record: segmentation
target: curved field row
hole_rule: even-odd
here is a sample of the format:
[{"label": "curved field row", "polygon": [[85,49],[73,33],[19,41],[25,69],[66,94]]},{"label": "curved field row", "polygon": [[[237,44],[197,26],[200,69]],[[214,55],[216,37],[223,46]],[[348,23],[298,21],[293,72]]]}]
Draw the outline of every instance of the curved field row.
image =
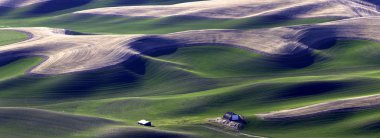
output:
[{"label": "curved field row", "polygon": [[338,20],[345,18],[335,17],[300,18],[295,19],[291,18],[271,18],[267,16],[250,17],[238,19],[222,19],[200,18],[196,18],[179,16],[174,17],[154,18],[128,17],[80,14],[69,14],[66,15],[42,17],[24,18],[5,18],[0,21],[0,26],[7,27],[43,26],[55,28],[64,28],[85,33],[120,34],[161,34],[172,33],[182,31],[209,29],[237,29],[241,30],[278,27],[296,25],[321,23]]},{"label": "curved field row", "polygon": [[[261,29],[244,31],[240,30],[210,30],[188,31],[162,35],[67,35],[68,31],[63,29],[41,28],[9,28],[13,30],[25,31],[34,35],[30,40],[0,48],[1,55],[6,56],[33,55],[43,55],[49,59],[30,71],[36,74],[58,74],[96,69],[117,64],[127,60],[134,55],[142,55],[156,56],[176,49],[180,47],[203,44],[233,46],[265,54],[277,56],[281,59],[289,61],[295,58],[303,58],[306,63],[300,64],[291,64],[288,66],[301,66],[309,64],[313,59],[310,49],[322,49],[325,47],[317,47],[322,44],[326,47],[328,47],[339,39],[362,39],[379,40],[379,33],[376,22],[380,19],[375,17],[371,18],[364,18],[350,19],[322,24],[307,26],[282,27],[270,29]],[[315,38],[316,34],[321,37]]]},{"label": "curved field row", "polygon": [[[67,137],[140,137],[156,135],[164,137],[223,137],[228,133],[207,129],[206,123],[207,119],[217,117],[228,111],[236,112],[247,117],[249,123],[243,132],[248,134],[273,137],[354,137],[359,135],[365,137],[377,137],[380,131],[379,122],[378,97],[368,97],[379,94],[380,85],[379,62],[380,37],[377,3],[370,0],[361,1],[355,0],[314,1],[309,0],[296,3],[290,0],[274,4],[274,9],[260,13],[260,18],[230,19],[213,19],[203,18],[192,21],[184,17],[171,17],[170,12],[163,18],[148,18],[144,19],[90,15],[75,15],[27,19],[18,25],[28,24],[34,26],[40,23],[55,20],[51,24],[59,26],[78,19],[78,22],[68,23],[72,27],[78,24],[89,27],[96,27],[95,32],[107,32],[107,29],[122,30],[124,26],[97,27],[112,23],[126,24],[126,31],[129,24],[147,24],[145,30],[164,33],[171,32],[177,33],[154,35],[98,35],[84,34],[61,29],[32,27],[0,29],[30,33],[32,38],[25,41],[0,47],[0,72],[7,72],[5,77],[0,75],[0,106],[24,106],[56,111],[52,112],[42,110],[18,108],[0,109],[4,125],[11,128],[0,128],[0,136],[8,137],[13,132],[20,132],[20,138],[25,135],[34,136],[38,133],[50,137],[62,134]],[[215,14],[217,18],[229,17],[223,10],[230,11],[242,6],[236,2],[230,1],[226,5],[218,4],[210,10],[202,11],[190,6],[198,2],[163,6],[167,8],[179,6],[192,12],[184,14],[207,17]],[[319,17],[333,14],[341,18],[360,17],[335,21],[310,18],[305,20],[293,20],[299,17]],[[151,129],[137,127],[136,120],[145,119],[152,121],[156,127]],[[247,8],[259,11],[264,7],[256,6],[271,1],[255,2],[242,0],[251,3]],[[33,68],[42,58],[23,58],[31,56],[45,57],[46,61]],[[327,22],[311,25],[286,26],[311,22]],[[48,130],[33,128],[30,124],[40,126],[51,126]],[[240,14],[244,17],[257,16],[236,11],[231,16]],[[223,2],[218,0],[200,2],[211,7],[213,2]],[[5,24],[13,24],[13,19],[0,20]],[[150,30],[162,25],[166,26],[163,30]],[[54,10],[40,14],[57,14]],[[74,7],[83,8],[80,3],[74,3]],[[76,10],[69,6],[61,10]],[[140,7],[125,7],[138,11]],[[262,114],[264,119],[257,118],[256,114]],[[264,21],[270,22],[268,26],[262,26]],[[235,133],[231,133],[230,137],[240,137]],[[74,127],[59,121],[65,120]],[[153,15],[161,9],[150,11]],[[157,6],[141,6],[153,9]],[[185,27],[173,23],[183,23]],[[189,29],[192,31],[176,32]],[[26,71],[32,74],[23,75]],[[354,108],[360,110],[346,110]],[[84,115],[70,115],[65,113]],[[86,21],[96,22],[91,24]]]},{"label": "curved field row", "polygon": [[27,32],[32,34],[33,38],[19,43],[0,48],[0,52],[3,57],[8,57],[10,58],[24,55],[33,56],[44,56],[48,59],[32,70],[31,73],[46,74],[55,74],[79,71],[99,68],[109,65],[113,65],[124,61],[127,57],[132,55],[134,52],[123,46],[131,39],[137,36],[120,36],[88,35],[70,35],[69,31],[62,29],[38,28],[17,28],[19,29],[9,29]]},{"label": "curved field row", "polygon": [[293,0],[281,1],[277,0],[259,1],[244,0],[236,1],[210,0],[208,1],[190,2],[164,6],[141,6],[109,7],[75,12],[75,14],[111,15],[131,17],[158,17],[181,16],[203,17],[212,18],[243,18],[247,17],[268,15],[274,18],[282,16],[287,18],[314,17],[324,17],[328,16],[337,17],[351,17],[374,16],[378,16],[379,12],[376,4],[369,2],[354,0],[325,0],[321,1],[311,0],[299,0],[297,1]]},{"label": "curved field row", "polygon": [[355,97],[357,98],[345,99],[335,101],[308,106],[303,107],[294,109],[278,111],[279,112],[273,112],[266,114],[258,114],[257,116],[262,119],[267,120],[276,120],[297,118],[311,116],[317,116],[315,115],[331,112],[336,112],[342,110],[350,110],[355,109],[366,108],[375,107],[380,105],[379,100],[379,95],[373,95],[375,96]]},{"label": "curved field row", "polygon": [[[174,131],[199,132],[202,137],[216,132],[205,132],[204,128],[193,127],[194,124],[203,124],[206,118],[220,116],[223,112],[231,110],[249,116],[251,122],[247,127],[246,133],[265,136],[271,136],[282,131],[273,130],[269,132],[261,127],[271,123],[253,119],[254,114],[299,107],[330,101],[336,99],[377,94],[379,79],[377,73],[378,65],[376,56],[377,42],[357,41],[339,41],[336,46],[316,51],[316,57],[313,64],[295,69],[283,65],[272,56],[264,56],[240,49],[220,46],[208,46],[202,45],[191,47],[183,47],[169,53],[155,57],[148,57],[133,64],[133,68],[130,63],[121,64],[89,72],[83,72],[47,77],[26,76],[15,80],[6,81],[1,83],[1,106],[14,105],[20,106],[33,105],[37,108],[59,111],[76,114],[83,114],[117,120],[133,124],[140,119],[148,119],[156,123],[157,128]],[[358,125],[344,125],[338,128],[342,130],[353,129],[359,130],[371,122],[364,122]],[[374,51],[373,55],[363,56],[362,51]],[[290,131],[289,136],[296,136],[298,132]],[[328,134],[339,135],[332,129]],[[309,136],[313,134],[310,130],[304,135]],[[366,136],[376,135],[376,133],[366,133]],[[224,59],[234,59],[227,63]],[[298,127],[290,125],[284,128]],[[331,68],[320,68],[327,65]],[[331,127],[335,123],[327,123]],[[315,89],[321,86],[325,89]],[[264,123],[264,125],[257,125],[257,123]],[[122,130],[119,134],[125,134]],[[317,128],[322,130],[323,126]],[[219,55],[224,55],[222,59]]]},{"label": "curved field row", "polygon": [[[217,116],[226,111],[232,110],[247,115],[252,115],[265,112],[298,107],[330,101],[337,99],[377,94],[379,78],[375,71],[379,68],[375,55],[364,56],[360,54],[365,50],[375,51],[378,47],[377,42],[355,41],[345,41],[316,53],[320,56],[314,64],[295,70],[289,70],[271,60],[266,60],[258,55],[250,55],[257,62],[238,62],[245,60],[239,59],[235,61],[227,62],[215,55],[224,54],[225,58],[234,57],[249,57],[249,53],[231,48],[217,47],[192,47],[180,48],[173,54],[157,57],[167,62],[153,64],[165,64],[152,66],[152,61],[147,62],[148,68],[145,76],[158,84],[148,85],[153,89],[146,89],[133,95],[133,89],[126,90],[122,95],[129,95],[130,98],[114,98],[81,102],[70,102],[39,107],[51,110],[63,110],[75,113],[88,114],[124,120],[131,123],[142,118],[148,118],[157,123],[159,128],[174,125],[179,129],[188,125],[202,123],[208,118]],[[194,73],[193,75],[204,77],[213,77],[218,80],[226,82],[232,86],[200,91],[195,89],[203,86],[195,84],[185,86],[195,91],[185,94],[181,94],[181,88],[159,91],[173,85],[179,86],[194,78],[189,76],[177,78],[175,74],[169,78],[163,78],[148,76],[153,73],[162,75],[176,72],[166,68],[174,68],[165,63],[174,63],[174,67],[178,68],[183,71]],[[282,132],[281,129],[269,131],[264,129],[267,124],[269,128],[271,122],[262,122],[263,126],[256,124],[262,121],[251,118],[246,132],[258,135],[269,136]],[[354,129],[359,132],[362,126],[372,123],[363,121],[363,124],[353,125],[343,125],[329,131],[326,135],[339,135],[338,130]],[[244,65],[249,63],[252,68],[246,70],[234,67]],[[295,125],[289,124],[282,129],[297,127],[298,121]],[[303,136],[312,136],[313,134],[311,130],[306,131]],[[291,130],[289,136],[303,135]],[[373,132],[364,134],[368,136],[374,136],[378,133]],[[230,83],[229,79],[235,79],[241,82]],[[335,126],[334,122],[326,122],[326,125]],[[313,122],[318,130],[324,128]],[[163,80],[172,80],[176,81],[167,83]],[[331,67],[326,69],[320,67],[326,66]],[[356,60],[351,60],[353,54]],[[331,60],[322,60],[327,57]],[[143,81],[139,78],[136,82]],[[346,63],[341,65],[335,63]],[[205,59],[211,60],[202,62]],[[162,72],[156,69],[163,69]],[[378,128],[371,128],[377,131]],[[357,117],[352,116],[353,120]],[[239,76],[234,78],[230,76]],[[349,65],[357,65],[352,67]]]}]

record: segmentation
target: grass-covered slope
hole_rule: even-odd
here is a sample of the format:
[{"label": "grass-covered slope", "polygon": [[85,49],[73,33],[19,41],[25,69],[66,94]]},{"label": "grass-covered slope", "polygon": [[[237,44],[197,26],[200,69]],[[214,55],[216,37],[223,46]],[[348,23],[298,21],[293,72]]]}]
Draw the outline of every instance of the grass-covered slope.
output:
[{"label": "grass-covered slope", "polygon": [[[49,77],[28,76],[1,82],[0,97],[2,106],[29,106],[69,113],[93,116],[125,122],[130,126],[140,119],[148,119],[154,122],[157,129],[185,132],[208,137],[221,132],[210,130],[205,125],[207,118],[219,116],[227,111],[234,111],[249,117],[250,122],[244,132],[249,134],[278,137],[311,137],[316,135],[326,137],[354,137],[359,134],[368,137],[376,137],[378,128],[376,126],[378,113],[376,109],[357,111],[346,111],[331,117],[327,114],[315,119],[305,120],[294,120],[275,122],[257,120],[254,114],[292,108],[350,97],[378,94],[379,82],[377,56],[380,44],[376,42],[361,40],[340,40],[329,49],[313,50],[313,62],[307,66],[299,67],[285,66],[283,62],[275,57],[266,56],[231,47],[210,46],[200,47],[187,47],[178,49],[174,53],[157,57],[143,57],[111,67],[93,71]],[[303,59],[293,59],[297,62]],[[139,135],[134,133],[125,135]],[[23,99],[24,102],[15,102]],[[221,136],[230,136],[225,133]],[[286,133],[288,135],[276,135]]]},{"label": "grass-covered slope", "polygon": [[76,132],[84,131],[89,130],[96,128],[100,128],[109,125],[118,125],[122,123],[120,123],[109,120],[99,118],[73,115],[63,113],[47,111],[27,108],[0,108],[0,114],[1,118],[0,135],[2,137],[42,137],[46,138],[51,137],[71,137],[77,135]]},{"label": "grass-covered slope", "polygon": [[[323,137],[346,138],[367,137],[374,138],[379,136],[380,109],[376,106],[364,109],[347,109],[324,113],[304,118],[290,118],[274,120],[261,120],[255,115],[269,112],[289,109],[354,97],[380,94],[380,65],[379,61],[380,43],[368,40],[341,40],[337,38],[329,38],[327,43],[312,43],[321,41],[301,42],[310,47],[310,53],[300,56],[288,57],[263,55],[239,48],[216,45],[201,45],[161,51],[144,55],[136,55],[123,63],[94,70],[58,75],[44,76],[26,73],[31,69],[44,61],[42,57],[14,56],[0,57],[0,110],[0,137],[163,137],[231,137],[260,136],[282,138],[305,137]],[[8,8],[0,7],[0,27],[37,27],[41,26],[63,28],[86,33],[149,34],[163,34],[181,31],[207,29],[237,29],[242,30],[321,23],[342,19],[333,17],[309,18],[292,18],[280,16],[267,16],[236,19],[217,19],[177,16],[161,18],[135,18],[129,17],[70,14],[72,12],[87,9],[112,6],[166,4],[186,2],[196,0],[87,0],[77,1],[54,0],[41,3],[20,8]],[[228,110],[247,116],[248,123],[242,134],[211,126],[207,122],[208,118],[219,117]],[[0,31],[0,46],[18,42],[27,38],[27,34],[11,31]],[[149,128],[138,126],[135,122],[142,119],[152,120],[155,127]],[[318,35],[306,33],[308,39]],[[374,4],[379,4],[370,0],[366,0]]]},{"label": "grass-covered slope", "polygon": [[193,137],[196,135],[181,132],[165,131],[151,129],[138,127],[125,127],[124,123],[101,118],[79,115],[73,115],[62,112],[54,112],[29,108],[0,108],[0,125],[0,137],[30,137],[49,138],[53,137],[68,138],[99,137],[107,138],[124,137],[163,137],[184,138]]},{"label": "grass-covered slope", "polygon": [[86,33],[107,33],[130,34],[156,34],[171,33],[181,31],[207,29],[249,29],[266,28],[305,24],[311,24],[327,22],[341,19],[344,17],[324,16],[309,18],[298,18],[291,16],[283,15],[279,13],[268,15],[249,17],[238,19],[224,19],[197,17],[181,16],[174,16],[158,18],[125,17],[121,16],[94,15],[82,14],[72,14],[73,12],[82,10],[102,7],[125,6],[147,5],[166,4],[164,5],[187,2],[196,1],[199,0],[171,0],[167,1],[159,0],[143,0],[139,1],[131,0],[83,0],[72,2],[73,1],[52,0],[50,1],[36,4],[24,7],[12,9],[13,8],[0,8],[1,13],[0,14],[0,26],[21,27],[34,27],[39,26],[59,28],[63,28]]},{"label": "grass-covered slope", "polygon": [[26,26],[30,27],[37,26],[43,26],[57,28],[64,28],[76,31],[88,33],[107,33],[130,34],[158,34],[171,33],[181,31],[208,29],[246,29],[269,28],[273,27],[320,23],[337,20],[341,18],[326,17],[316,18],[293,19],[277,17],[279,18],[255,17],[239,19],[216,19],[192,17],[186,17],[180,16],[161,18],[131,18],[116,16],[88,15],[62,15],[64,16],[42,17],[21,19],[15,18],[7,18],[0,21],[0,26],[8,26],[17,27]]},{"label": "grass-covered slope", "polygon": [[28,38],[27,34],[19,32],[13,31],[4,30],[0,30],[0,46],[1,46],[14,43],[19,42]]},{"label": "grass-covered slope", "polygon": [[20,58],[15,60],[11,60],[9,63],[9,60],[5,61],[1,61],[0,59],[0,81],[9,79],[21,76],[25,74],[28,70],[37,65],[44,60],[42,59],[44,58],[36,57],[27,57],[25,58]]}]

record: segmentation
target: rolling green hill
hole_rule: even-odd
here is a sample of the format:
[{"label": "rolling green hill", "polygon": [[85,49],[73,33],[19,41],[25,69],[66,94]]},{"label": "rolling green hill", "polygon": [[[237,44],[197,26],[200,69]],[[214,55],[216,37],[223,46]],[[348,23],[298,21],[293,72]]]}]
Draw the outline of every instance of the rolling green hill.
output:
[{"label": "rolling green hill", "polygon": [[343,19],[342,17],[327,17],[305,18],[290,18],[279,16],[274,16],[250,17],[239,19],[218,19],[198,17],[177,16],[161,18],[150,18],[128,17],[115,16],[76,14],[72,14],[72,12],[95,8],[119,6],[131,6],[135,5],[139,6],[144,5],[171,4],[194,1],[200,1],[198,0],[171,0],[167,1],[159,0],[144,0],[140,1],[128,0],[86,0],[75,2],[67,2],[59,0],[53,0],[50,2],[36,4],[20,8],[10,9],[4,9],[2,14],[0,14],[0,27],[34,27],[39,26],[68,29],[79,32],[87,33],[140,34],[161,34],[172,33],[182,31],[208,29],[247,29],[268,28],[284,26],[321,23]]},{"label": "rolling green hill", "polygon": [[[88,9],[113,6],[168,4],[173,4],[198,0],[171,0],[167,1],[157,0],[144,0],[140,2],[129,0],[114,0],[110,1],[102,0],[85,0],[82,2],[74,3],[57,0],[52,0],[52,2],[37,4],[21,8],[11,9],[4,10],[3,14],[0,14],[0,27],[33,27],[40,26],[58,28],[63,28],[85,33],[97,33],[132,34],[161,34],[172,33],[182,31],[208,29],[248,29],[267,28],[296,25],[321,23],[343,19],[342,17],[328,17],[306,18],[289,18],[280,16],[276,17],[272,16],[250,17],[239,19],[217,19],[198,17],[177,16],[161,18],[150,18],[128,17],[115,16],[71,14],[73,12]],[[36,11],[33,9],[42,9],[42,11]]]},{"label": "rolling green hill", "polygon": [[[191,137],[241,137],[258,136],[280,138],[316,137],[331,138],[377,138],[380,134],[380,107],[341,110],[324,113],[314,116],[276,120],[265,120],[258,118],[257,114],[290,109],[348,98],[380,94],[380,43],[371,39],[344,38],[332,38],[334,41],[328,45],[322,42],[307,46],[305,53],[285,56],[263,54],[236,47],[217,44],[201,44],[161,51],[161,53],[138,53],[124,62],[98,69],[64,74],[52,75],[31,74],[29,71],[46,60],[43,47],[45,43],[37,43],[41,51],[29,55],[28,51],[1,51],[9,45],[28,39],[28,34],[15,31],[0,30],[0,137],[68,137],[104,137],[108,138],[123,137],[160,137],[164,138]],[[51,0],[51,1],[18,8],[10,8],[0,7],[0,27],[48,27],[69,29],[79,33],[110,34],[164,34],[190,30],[221,29],[254,30],[254,29],[283,27],[287,29],[293,29],[314,24],[347,19],[342,17],[288,18],[281,16],[261,16],[236,19],[224,19],[178,16],[159,18],[146,18],[94,15],[76,15],[71,12],[88,9],[113,6],[132,6],[181,3],[198,0],[77,0],[73,1]],[[211,125],[208,119],[222,116],[227,111],[232,111],[247,117],[248,125],[240,132],[234,131]],[[154,127],[143,127],[135,123],[142,118],[153,122]],[[314,40],[319,34],[309,37]],[[81,36],[70,36],[70,40]],[[49,47],[60,47],[60,43]]]},{"label": "rolling green hill", "polygon": [[0,26],[24,27],[43,26],[57,28],[64,28],[85,33],[105,33],[128,34],[161,34],[172,33],[182,31],[208,29],[249,29],[266,28],[295,25],[320,23],[342,19],[340,18],[326,17],[314,18],[286,19],[269,19],[266,17],[255,17],[239,19],[216,19],[204,18],[182,17],[151,18],[130,18],[113,16],[91,15],[63,15],[61,16],[52,16],[21,18],[7,18],[0,20]]},{"label": "rolling green hill", "polygon": [[[212,46],[180,48],[175,53],[157,57],[139,57],[134,60],[108,68],[87,72],[55,76],[24,76],[0,82],[1,90],[0,98],[2,106],[25,106],[75,114],[98,117],[125,122],[130,126],[134,126],[135,121],[141,119],[148,119],[153,121],[158,129],[185,132],[207,136],[216,131],[206,131],[204,124],[207,118],[219,116],[227,111],[233,111],[248,116],[250,122],[244,132],[251,134],[278,137],[304,137],[322,133],[327,137],[354,137],[358,134],[374,138],[378,134],[376,125],[378,112],[374,109],[359,111],[344,111],[338,114],[327,115],[317,119],[301,120],[292,120],[281,122],[260,121],[255,118],[253,114],[303,106],[348,97],[377,94],[379,80],[377,70],[379,66],[376,53],[380,46],[377,42],[361,40],[345,40],[338,42],[330,49],[317,50],[313,52],[314,62],[307,66],[299,68],[284,65],[273,57],[260,55],[237,48]],[[304,125],[311,125],[313,129],[305,128]],[[361,53],[371,51],[370,54],[365,55]],[[12,65],[3,65],[4,69]],[[25,65],[24,69],[31,68]],[[279,135],[286,132],[288,135]],[[103,80],[98,78],[108,78]],[[132,64],[134,68],[130,68]]]},{"label": "rolling green hill", "polygon": [[0,81],[7,80],[9,79],[18,77],[23,75],[26,71],[35,66],[39,64],[38,63],[42,62],[42,58],[36,57],[31,57],[27,58],[21,58],[11,62],[0,62],[1,67],[0,68]]}]

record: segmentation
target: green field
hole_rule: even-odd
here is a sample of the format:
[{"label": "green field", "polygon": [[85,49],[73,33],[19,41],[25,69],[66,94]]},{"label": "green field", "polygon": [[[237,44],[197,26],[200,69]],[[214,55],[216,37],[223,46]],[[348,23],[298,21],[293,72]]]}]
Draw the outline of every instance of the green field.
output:
[{"label": "green field", "polygon": [[[141,57],[132,62],[135,69],[129,67],[127,63],[95,71],[48,77],[24,76],[0,82],[1,88],[0,98],[2,106],[11,106],[30,107],[89,116],[99,117],[126,123],[126,126],[134,126],[135,120],[146,119],[152,120],[155,124],[157,129],[185,132],[203,136],[210,136],[217,132],[205,128],[206,119],[219,116],[227,111],[233,111],[248,116],[250,122],[244,132],[249,134],[278,137],[311,137],[315,135],[326,137],[354,137],[358,135],[369,137],[377,137],[379,128],[375,126],[380,116],[379,112],[375,109],[359,111],[349,111],[309,120],[292,120],[281,122],[266,122],[255,119],[254,114],[302,106],[349,97],[373,94],[378,94],[379,85],[375,85],[380,82],[378,72],[380,65],[377,61],[380,44],[374,42],[362,40],[343,40],[330,48],[313,52],[314,62],[306,67],[296,68],[287,66],[271,57],[260,55],[237,48],[212,46],[180,48],[174,53],[158,57]],[[16,61],[1,68],[20,68],[15,66],[22,62]],[[97,131],[85,130],[82,135],[93,136]],[[23,102],[13,102],[18,99],[24,99]],[[112,125],[101,129],[116,127]],[[324,89],[315,90],[317,86]],[[362,55],[367,52],[371,50],[370,54]],[[98,78],[114,78],[104,80]],[[29,65],[23,69],[29,69]],[[142,68],[145,72],[139,72]],[[306,128],[305,125],[313,126]],[[285,131],[287,135],[282,135]]]},{"label": "green field", "polygon": [[0,46],[1,46],[14,43],[27,39],[28,36],[25,34],[20,32],[4,30],[0,30]]},{"label": "green field", "polygon": [[[83,3],[80,2],[72,4],[65,2],[59,3],[64,6],[58,6],[57,8],[63,10],[53,10],[54,7],[47,8],[49,4],[43,5],[33,5],[21,8],[6,10],[7,11],[0,15],[0,27],[34,27],[39,26],[70,29],[71,30],[84,33],[129,34],[161,34],[172,33],[181,31],[210,29],[237,29],[244,30],[249,29],[268,28],[286,26],[321,23],[343,19],[339,17],[298,18],[276,17],[269,16],[255,17],[250,17],[239,19],[217,19],[197,17],[178,16],[158,18],[147,18],[127,17],[96,15],[79,15],[71,14],[71,12],[88,9],[112,6],[144,5],[165,4],[170,4],[193,1],[199,1],[197,0],[171,0],[167,1],[159,0],[146,0],[139,2],[129,0],[125,1],[115,1],[95,0],[89,3],[84,2],[92,0],[84,0]],[[52,8],[52,11],[33,11],[45,6],[47,10]],[[57,4],[53,2],[51,5]]]},{"label": "green field", "polygon": [[63,15],[59,16],[37,17],[24,19],[14,18],[5,18],[4,20],[0,20],[0,26],[24,27],[43,26],[57,28],[64,28],[85,33],[105,33],[128,34],[159,34],[172,33],[182,31],[208,29],[242,29],[240,30],[248,29],[269,28],[273,27],[320,23],[337,20],[341,18],[316,18],[294,19],[269,19],[266,17],[257,17],[238,19],[216,19],[202,18],[180,17],[152,18],[128,18],[109,16],[79,15]]},{"label": "green field", "polygon": [[[266,121],[256,118],[256,114],[288,109],[353,97],[380,94],[380,42],[356,39],[342,40],[337,38],[331,45],[319,44],[320,48],[311,48],[308,52],[301,55],[280,57],[261,54],[235,47],[216,45],[199,45],[191,47],[181,47],[160,56],[138,55],[122,63],[95,70],[57,75],[40,75],[27,73],[32,69],[44,61],[45,57],[35,56],[19,56],[10,52],[0,52],[0,137],[37,137],[42,138],[61,137],[66,138],[79,137],[174,137],[245,137],[239,133],[210,125],[206,119],[222,116],[225,112],[232,111],[247,117],[248,123],[242,133],[257,136],[280,138],[356,138],[360,137],[377,138],[380,134],[380,111],[378,107],[359,110],[347,110],[323,114],[315,117],[283,120],[279,121]],[[190,30],[215,29],[227,29],[250,30],[265,28],[286,27],[297,25],[308,25],[344,19],[335,17],[301,18],[292,18],[265,16],[236,19],[217,19],[179,16],[160,18],[139,18],[112,16],[74,15],[70,12],[94,8],[113,6],[165,4],[172,4],[197,0],[85,0],[76,2],[54,1],[15,9],[0,7],[0,27],[45,27],[64,28],[83,33],[106,34],[164,34]],[[0,47],[27,39],[28,35],[20,32],[0,30]],[[137,125],[136,121],[145,119],[153,122],[154,127],[150,128]]]},{"label": "green field", "polygon": [[19,59],[10,63],[5,64],[0,67],[0,81],[18,77],[24,75],[27,70],[37,65],[41,62],[42,62],[42,58],[36,57],[31,57],[29,58],[25,58]]}]

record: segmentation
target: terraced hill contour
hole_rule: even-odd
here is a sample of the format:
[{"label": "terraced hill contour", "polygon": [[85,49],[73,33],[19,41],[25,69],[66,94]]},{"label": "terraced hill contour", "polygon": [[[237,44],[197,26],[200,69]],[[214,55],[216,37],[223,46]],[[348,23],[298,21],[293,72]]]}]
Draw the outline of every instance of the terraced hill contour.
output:
[{"label": "terraced hill contour", "polygon": [[[64,2],[57,0],[45,0],[41,1],[23,0],[16,1],[0,0],[0,5],[8,11],[0,16],[0,45],[0,72],[7,75],[0,75],[0,116],[4,127],[0,127],[0,136],[41,137],[135,137],[147,136],[176,137],[353,137],[359,136],[377,137],[379,133],[378,88],[379,79],[378,72],[379,67],[378,60],[380,31],[379,2],[372,0],[353,0],[253,1],[249,0],[233,1],[212,0],[206,1],[170,1],[168,5],[148,5],[153,3],[160,4],[161,1],[145,1],[140,3],[131,1],[108,1],[96,0],[59,6],[47,11],[41,10],[40,5]],[[239,133],[208,125],[206,119],[222,115],[225,111],[234,111],[247,117],[249,123],[243,131]],[[143,128],[134,124],[139,119],[153,120],[155,128]],[[147,28],[160,28],[151,32]],[[121,7],[106,7],[112,5]]]}]

